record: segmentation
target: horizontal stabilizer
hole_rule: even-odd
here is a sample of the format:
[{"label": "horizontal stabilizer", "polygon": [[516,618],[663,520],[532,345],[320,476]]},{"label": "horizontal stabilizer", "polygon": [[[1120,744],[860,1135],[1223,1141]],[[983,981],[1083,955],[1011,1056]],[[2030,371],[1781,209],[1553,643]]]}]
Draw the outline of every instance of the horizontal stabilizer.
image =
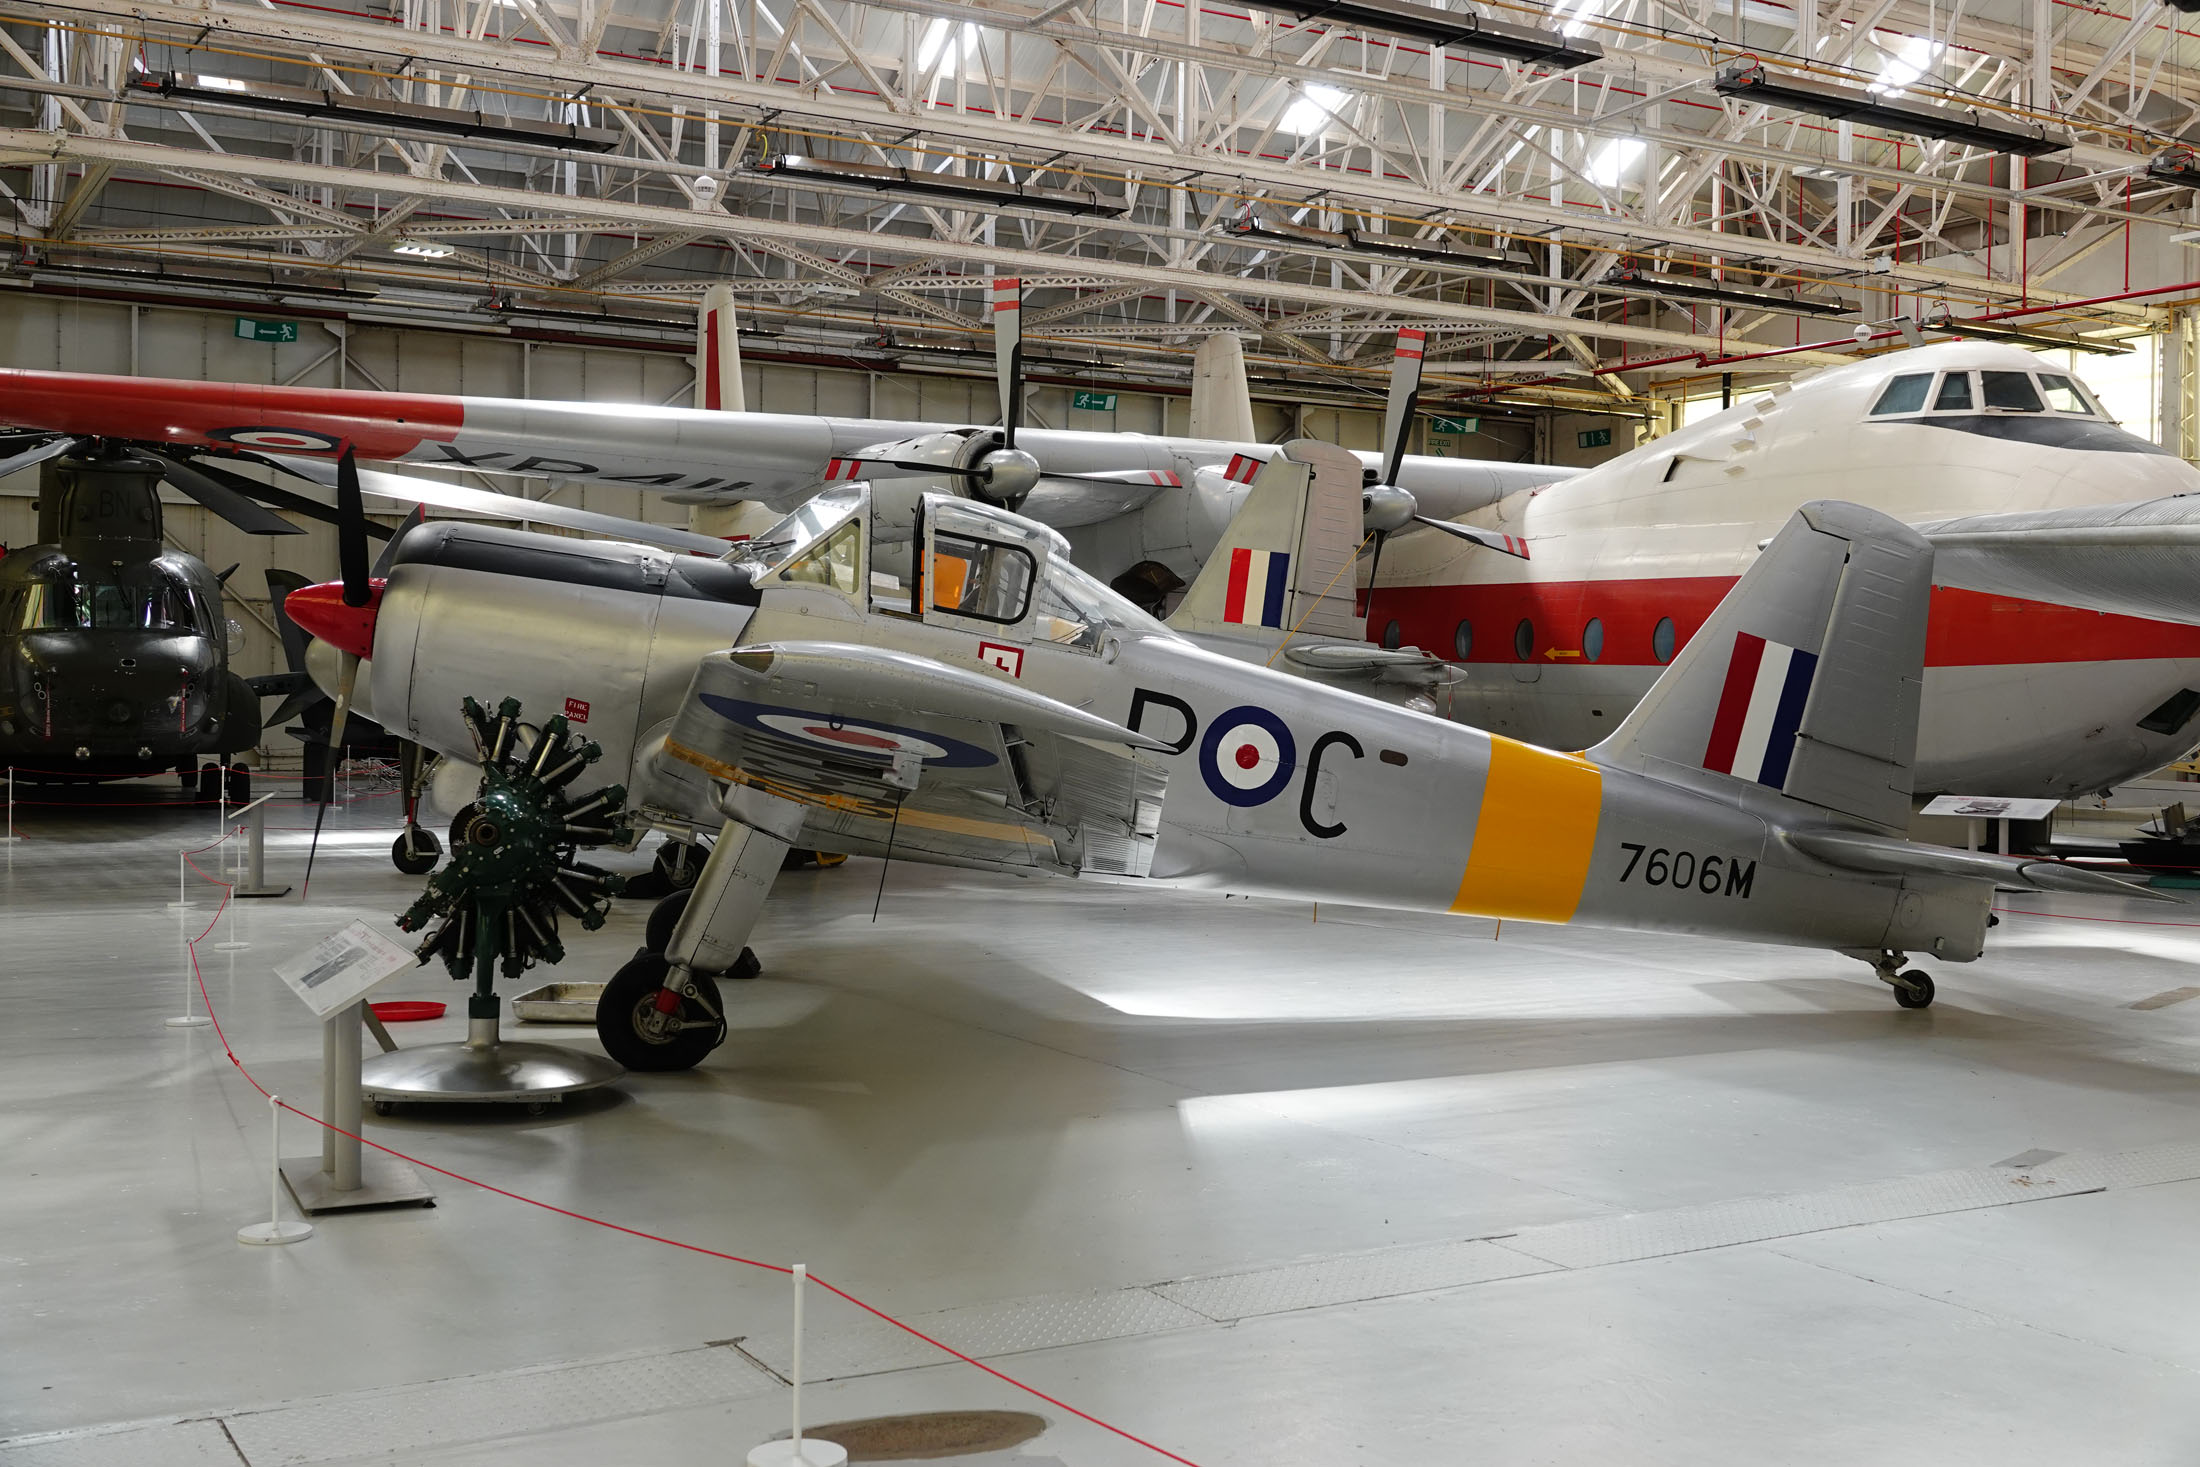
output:
[{"label": "horizontal stabilizer", "polygon": [[1284,652],[1286,662],[1335,676],[1369,676],[1378,680],[1422,686],[1445,686],[1463,681],[1465,675],[1454,665],[1419,649],[1388,649],[1365,643],[1315,643],[1290,646]]},{"label": "horizontal stabilizer", "polygon": [[2060,862],[2024,859],[1929,845],[1857,831],[1784,831],[1781,838],[1805,855],[1841,869],[1878,874],[1986,881],[2000,887],[2064,893],[2129,897],[2174,904],[2175,898],[2100,872]]}]

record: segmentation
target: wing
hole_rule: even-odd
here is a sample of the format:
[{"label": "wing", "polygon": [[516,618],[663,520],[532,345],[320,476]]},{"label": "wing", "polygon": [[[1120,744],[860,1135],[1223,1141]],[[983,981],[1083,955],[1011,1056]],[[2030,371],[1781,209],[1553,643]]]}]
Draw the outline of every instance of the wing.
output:
[{"label": "wing", "polygon": [[717,809],[725,785],[746,784],[811,807],[804,836],[822,848],[874,854],[887,850],[949,864],[1143,876],[1148,868],[1167,774],[1142,752],[1170,747],[1043,695],[976,671],[878,647],[826,642],[779,642],[717,652],[702,659],[682,707],[645,766],[644,802],[691,815]]},{"label": "wing", "polygon": [[2181,496],[2134,503],[1971,516],[1917,527],[1935,548],[1935,584],[2154,620],[2200,624],[2200,496]]}]

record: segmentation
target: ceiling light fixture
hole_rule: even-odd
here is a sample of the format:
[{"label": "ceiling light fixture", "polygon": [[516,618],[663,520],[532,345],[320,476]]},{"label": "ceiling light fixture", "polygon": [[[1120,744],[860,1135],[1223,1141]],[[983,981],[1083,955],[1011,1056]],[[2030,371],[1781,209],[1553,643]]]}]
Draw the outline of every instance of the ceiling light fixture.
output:
[{"label": "ceiling light fixture", "polygon": [[1961,336],[2055,350],[2075,350],[2102,355],[2128,355],[2132,349],[2128,345],[2012,326],[1996,322],[1984,322],[1955,318],[1945,313],[1922,322],[1924,328]]},{"label": "ceiling light fixture", "polygon": [[439,107],[387,98],[215,76],[168,72],[134,73],[124,84],[123,92],[132,102],[207,103],[229,108],[377,124],[394,129],[462,137],[483,142],[510,141],[607,153],[620,145],[624,135],[612,130],[468,109]]},{"label": "ceiling light fixture", "polygon": [[2074,137],[2038,125],[1984,121],[1976,110],[1946,108],[1882,95],[1877,86],[1853,90],[1768,71],[1760,62],[1745,62],[1718,71],[1712,86],[1716,92],[1838,120],[1858,121],[1920,136],[1959,142],[2028,158],[2066,150],[2074,145]]},{"label": "ceiling light fixture", "polygon": [[398,255],[427,259],[440,259],[452,257],[456,252],[455,246],[445,242],[407,237],[400,239],[391,246],[391,252]]},{"label": "ceiling light fixture", "polygon": [[1038,187],[1008,178],[1000,179],[783,154],[769,157],[749,171],[749,175],[782,185],[814,182],[988,204],[1074,214],[1116,212],[1116,208],[1097,194]]},{"label": "ceiling light fixture", "polygon": [[1247,8],[1290,15],[1303,20],[1401,36],[1443,46],[1569,69],[1600,60],[1606,55],[1601,45],[1556,31],[1543,30],[1405,0],[1267,0],[1248,0]]},{"label": "ceiling light fixture", "polygon": [[1675,278],[1623,268],[1608,275],[1598,283],[1598,288],[1717,304],[1731,308],[1767,310],[1812,317],[1829,317],[1849,314],[1851,309],[1837,302],[1815,301],[1777,293],[1729,287],[1699,280]]},{"label": "ceiling light fixture", "polygon": [[1274,241],[1348,253],[1368,254],[1464,267],[1497,267],[1529,264],[1531,257],[1520,251],[1453,244],[1446,241],[1410,238],[1356,229],[1330,231],[1279,221],[1248,217],[1228,223],[1223,232],[1234,238]]}]

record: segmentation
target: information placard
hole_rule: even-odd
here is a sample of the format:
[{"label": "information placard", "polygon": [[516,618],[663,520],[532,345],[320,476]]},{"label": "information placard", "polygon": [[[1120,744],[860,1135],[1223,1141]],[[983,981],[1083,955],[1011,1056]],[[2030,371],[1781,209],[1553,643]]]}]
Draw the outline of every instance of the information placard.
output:
[{"label": "information placard", "polygon": [[2051,817],[2061,802],[2050,798],[2025,798],[1949,795],[1941,795],[1929,802],[1920,813],[1927,815],[1998,819],[2037,820]]},{"label": "information placard", "polygon": [[411,951],[370,928],[364,921],[354,921],[298,956],[275,966],[274,971],[318,1017],[325,1017],[364,997],[370,990],[416,960]]}]

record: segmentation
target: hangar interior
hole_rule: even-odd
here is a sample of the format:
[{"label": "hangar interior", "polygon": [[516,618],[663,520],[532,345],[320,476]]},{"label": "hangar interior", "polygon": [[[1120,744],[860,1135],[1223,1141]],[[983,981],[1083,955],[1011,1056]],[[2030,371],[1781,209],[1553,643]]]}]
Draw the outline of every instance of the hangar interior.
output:
[{"label": "hangar interior", "polygon": [[[2200,140],[2195,14],[2158,0],[71,0],[0,8],[0,547],[42,545],[62,470],[108,452],[185,456],[153,493],[167,550],[220,577],[201,626],[248,681],[257,737],[93,778],[14,684],[8,750],[0,1129],[11,1307],[0,1316],[0,1464],[2180,1461],[2199,1421],[2190,1288],[2175,1265],[2200,1201]],[[1275,883],[1048,880],[925,842],[914,784],[851,804],[845,849],[762,878],[714,1042],[691,1066],[501,1104],[389,1101],[357,1079],[387,1054],[281,974],[346,929],[411,951],[391,920],[422,896],[392,864],[417,796],[423,828],[459,846],[479,771],[449,728],[457,686],[412,652],[410,723],[464,781],[357,748],[317,797],[312,742],[397,685],[318,621],[315,664],[286,642],[282,576],[344,588],[371,521],[376,596],[515,529],[595,547],[652,533],[764,540],[782,513],[854,475],[878,517],[859,586],[877,612],[909,424],[1045,459],[1030,502],[938,484],[1002,526],[1048,490],[1121,491],[1109,451],[1225,506],[1149,611],[1192,617],[1208,559],[1257,548],[1260,464],[1352,501],[1328,582],[1251,659],[1241,778],[1194,740],[1229,836],[1267,810],[1312,854],[1291,895]],[[1534,893],[1470,900],[1495,791],[1498,744],[1592,764],[1609,792],[1657,780],[1597,752],[1752,589],[1800,597],[1808,577],[1748,579],[1808,500],[1879,512],[1856,543],[1923,547],[1906,693],[1853,697],[1901,788],[1832,841],[1765,801],[1767,739],[1815,739],[1751,681],[1688,775],[1759,770],[1763,889],[1650,856],[1661,884],[1726,909],[1626,907],[1634,868],[1588,864],[1578,922]],[[839,427],[800,494],[662,493],[678,475],[575,473],[575,444],[715,412],[725,477],[767,476],[743,423]],[[651,633],[585,635],[587,584],[485,596],[444,629],[480,700],[543,660],[654,666]],[[435,485],[518,498],[429,502],[433,550],[296,424],[380,422],[373,401],[502,402],[533,427],[361,459]],[[522,990],[603,985],[703,921],[650,898],[574,899],[563,962],[499,979],[502,1038],[594,1058],[598,1030],[523,1018]],[[1982,954],[1908,986],[1774,872],[1975,901]],[[1343,579],[1345,689],[1428,741],[1313,733],[1271,667]],[[430,959],[388,971],[394,1050],[483,1048],[467,992]],[[1321,782],[1350,767],[1434,775],[1435,832],[1353,854],[1377,820]],[[725,824],[570,849],[642,889],[699,830],[735,850],[737,785],[720,777]],[[1565,865],[1570,813],[1557,764],[1502,832],[1537,870]],[[304,1178],[340,1174],[352,1123],[372,1187],[403,1174],[398,1205],[315,1209]],[[1016,706],[1067,741],[1121,734],[1100,685]],[[9,583],[0,554],[0,659],[55,621]],[[1080,563],[1111,630],[1136,641],[1141,610],[1105,600],[1126,562]],[[211,441],[187,391],[230,393]],[[1078,518],[1059,554],[1117,547]]]}]

